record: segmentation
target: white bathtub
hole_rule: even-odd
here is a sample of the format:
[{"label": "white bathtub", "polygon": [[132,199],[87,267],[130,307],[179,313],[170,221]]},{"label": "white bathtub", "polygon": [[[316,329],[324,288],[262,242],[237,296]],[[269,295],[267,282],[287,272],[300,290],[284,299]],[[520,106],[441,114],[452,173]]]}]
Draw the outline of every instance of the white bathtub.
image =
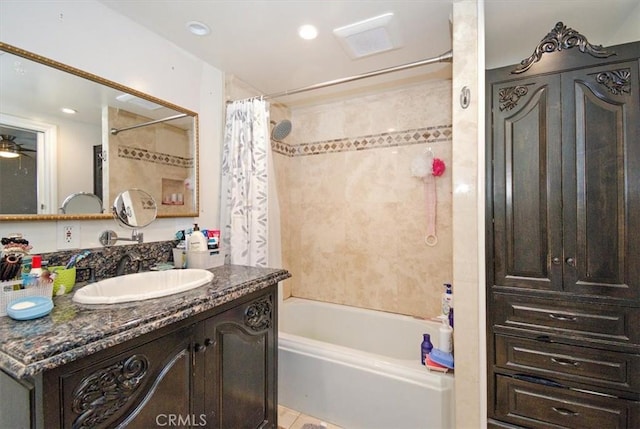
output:
[{"label": "white bathtub", "polygon": [[424,429],[454,428],[454,375],[428,371],[420,362],[420,345],[423,333],[431,333],[432,342],[437,345],[438,324],[406,316],[290,297],[279,309],[278,402],[282,405],[348,429]]}]

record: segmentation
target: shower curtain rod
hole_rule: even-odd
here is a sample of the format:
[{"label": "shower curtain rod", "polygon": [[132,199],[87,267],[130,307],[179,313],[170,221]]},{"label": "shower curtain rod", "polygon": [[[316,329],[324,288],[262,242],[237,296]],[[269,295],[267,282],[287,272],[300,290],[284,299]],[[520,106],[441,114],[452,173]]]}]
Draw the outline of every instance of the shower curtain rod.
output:
[{"label": "shower curtain rod", "polygon": [[148,122],[135,125],[128,127],[118,129],[114,128],[111,129],[110,132],[112,135],[116,135],[121,132],[129,130],[143,127],[172,120],[182,118],[189,115],[183,113],[169,117]]},{"label": "shower curtain rod", "polygon": [[[295,89],[270,94],[259,97],[251,97],[246,99],[256,98],[271,99],[291,95],[341,84],[376,76],[389,73],[441,62],[451,62],[453,57],[453,52],[450,50],[438,56],[413,62],[365,73],[337,79]],[[226,103],[232,102],[231,100]]]}]

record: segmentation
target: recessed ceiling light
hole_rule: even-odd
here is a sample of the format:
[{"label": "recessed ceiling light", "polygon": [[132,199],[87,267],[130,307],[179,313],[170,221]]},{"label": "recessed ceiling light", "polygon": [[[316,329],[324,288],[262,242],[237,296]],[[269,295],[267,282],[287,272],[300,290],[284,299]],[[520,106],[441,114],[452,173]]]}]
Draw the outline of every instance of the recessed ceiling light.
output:
[{"label": "recessed ceiling light", "polygon": [[78,112],[75,109],[63,107],[62,109],[61,107],[61,111],[67,114],[74,114]]},{"label": "recessed ceiling light", "polygon": [[193,34],[199,36],[204,36],[209,34],[210,32],[210,27],[205,24],[201,22],[197,21],[189,21],[191,22],[187,22],[186,26],[189,31]]},{"label": "recessed ceiling light", "polygon": [[308,24],[304,25],[303,25],[298,29],[298,33],[300,37],[306,40],[312,40],[316,38],[318,34],[318,31],[316,27],[312,25]]}]

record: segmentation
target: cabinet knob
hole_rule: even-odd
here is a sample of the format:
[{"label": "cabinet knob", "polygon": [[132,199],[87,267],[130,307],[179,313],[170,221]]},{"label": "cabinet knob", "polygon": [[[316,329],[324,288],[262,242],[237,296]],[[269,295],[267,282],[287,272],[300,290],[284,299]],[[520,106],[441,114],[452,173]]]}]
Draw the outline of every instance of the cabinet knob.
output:
[{"label": "cabinet knob", "polygon": [[574,267],[575,265],[575,259],[571,257],[568,257],[565,261],[567,265]]},{"label": "cabinet knob", "polygon": [[559,257],[555,257],[552,259],[552,263],[556,265],[559,265],[561,263],[561,259]]},{"label": "cabinet knob", "polygon": [[198,353],[199,352],[205,352],[207,347],[213,344],[212,340],[208,338],[206,338],[203,344],[197,343],[194,344],[193,348],[194,352]]}]

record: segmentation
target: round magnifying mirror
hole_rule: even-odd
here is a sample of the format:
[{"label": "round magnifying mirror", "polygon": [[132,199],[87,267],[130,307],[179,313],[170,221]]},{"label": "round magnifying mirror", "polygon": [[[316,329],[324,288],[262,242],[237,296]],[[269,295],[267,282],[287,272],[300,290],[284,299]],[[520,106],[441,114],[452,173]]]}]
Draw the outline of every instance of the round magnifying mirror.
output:
[{"label": "round magnifying mirror", "polygon": [[157,212],[157,208],[155,200],[149,193],[139,189],[130,189],[119,194],[114,201],[113,211],[115,219],[123,226],[131,228],[139,228],[147,226],[156,219]]},{"label": "round magnifying mirror", "polygon": [[83,214],[102,213],[103,209],[101,199],[97,196],[95,194],[82,192],[78,192],[68,196],[63,202],[60,210],[64,214]]}]

